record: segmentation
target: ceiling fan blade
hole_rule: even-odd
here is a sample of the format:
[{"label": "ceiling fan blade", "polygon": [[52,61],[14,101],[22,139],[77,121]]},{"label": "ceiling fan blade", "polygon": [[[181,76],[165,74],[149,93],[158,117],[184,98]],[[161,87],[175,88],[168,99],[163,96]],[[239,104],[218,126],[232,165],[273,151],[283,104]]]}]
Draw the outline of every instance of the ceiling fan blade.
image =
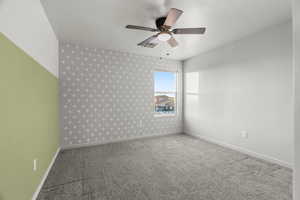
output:
[{"label": "ceiling fan blade", "polygon": [[206,30],[207,29],[203,27],[201,28],[184,28],[174,29],[172,32],[175,34],[204,34]]},{"label": "ceiling fan blade", "polygon": [[143,41],[139,43],[138,42],[138,46],[148,47],[149,48],[153,48],[158,45],[157,36],[158,35],[154,35],[150,37]]},{"label": "ceiling fan blade", "polygon": [[170,37],[172,38],[167,41],[169,45],[173,48],[178,46],[178,43],[174,37]]},{"label": "ceiling fan blade", "polygon": [[183,11],[175,8],[171,8],[164,23],[165,26],[171,27],[175,24],[178,19],[183,13]]},{"label": "ceiling fan blade", "polygon": [[157,32],[160,30],[156,29],[147,27],[139,26],[131,25],[127,25],[126,28],[129,29],[141,30],[153,32]]}]

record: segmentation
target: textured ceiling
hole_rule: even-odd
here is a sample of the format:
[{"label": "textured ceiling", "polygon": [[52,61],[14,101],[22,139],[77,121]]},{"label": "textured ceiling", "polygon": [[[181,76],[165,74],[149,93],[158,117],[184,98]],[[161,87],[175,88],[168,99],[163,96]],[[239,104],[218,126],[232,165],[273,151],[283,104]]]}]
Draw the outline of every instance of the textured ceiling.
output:
[{"label": "textured ceiling", "polygon": [[[216,47],[241,38],[265,28],[291,19],[291,2],[288,0],[220,0],[174,0],[41,0],[51,23],[59,39],[63,41],[94,47],[117,50],[147,55],[166,57],[173,59],[182,60]],[[205,35],[177,35],[175,36],[178,41],[180,46],[174,49],[170,48],[166,43],[162,43],[157,48],[149,49],[135,45],[153,34],[150,32],[130,30],[123,28],[128,24],[155,27],[155,18],[166,15],[168,10],[173,7],[180,9],[185,12],[178,21],[175,27],[207,27],[207,31]],[[167,52],[171,55],[166,56]]]}]

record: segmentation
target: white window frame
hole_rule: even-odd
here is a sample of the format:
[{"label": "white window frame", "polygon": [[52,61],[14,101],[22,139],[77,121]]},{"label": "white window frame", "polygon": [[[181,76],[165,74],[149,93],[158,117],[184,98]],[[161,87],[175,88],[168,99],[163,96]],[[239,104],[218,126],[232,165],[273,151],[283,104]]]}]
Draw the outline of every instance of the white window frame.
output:
[{"label": "white window frame", "polygon": [[[177,116],[178,108],[178,72],[176,71],[171,71],[165,70],[157,69],[153,71],[153,84],[154,88],[153,95],[153,100],[154,102],[155,94],[175,94],[175,103],[174,107],[175,111],[174,114],[172,114],[166,113],[168,114],[161,113],[157,113],[155,109],[155,103],[153,103],[153,108],[154,116],[157,117],[173,117]],[[175,74],[176,84],[175,88],[175,92],[156,92],[155,89],[155,72],[168,72],[173,73]]]}]

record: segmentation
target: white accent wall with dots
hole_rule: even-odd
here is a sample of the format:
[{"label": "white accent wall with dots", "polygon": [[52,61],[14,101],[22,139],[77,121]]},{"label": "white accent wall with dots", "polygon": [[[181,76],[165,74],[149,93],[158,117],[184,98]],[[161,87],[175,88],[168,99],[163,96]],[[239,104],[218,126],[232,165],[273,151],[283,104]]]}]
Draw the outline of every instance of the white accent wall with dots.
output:
[{"label": "white accent wall with dots", "polygon": [[[61,117],[61,144],[63,148],[100,144],[137,138],[178,133],[182,133],[182,65],[181,61],[177,61],[110,50],[99,49],[79,46],[74,44],[62,43],[60,46],[60,65],[59,69],[60,87]],[[154,114],[154,89],[153,72],[156,70],[178,71],[177,112],[175,116],[156,117]]]}]

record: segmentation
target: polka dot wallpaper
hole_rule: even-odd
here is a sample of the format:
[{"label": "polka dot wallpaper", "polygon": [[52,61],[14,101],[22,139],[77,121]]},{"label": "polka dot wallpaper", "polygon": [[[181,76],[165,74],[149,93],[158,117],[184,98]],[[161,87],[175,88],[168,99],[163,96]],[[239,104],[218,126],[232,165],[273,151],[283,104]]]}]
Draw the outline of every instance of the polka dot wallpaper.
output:
[{"label": "polka dot wallpaper", "polygon": [[[81,146],[99,144],[142,137],[182,132],[182,90],[181,85],[182,69],[182,65],[180,61],[169,60],[146,56],[116,51],[82,47],[77,45],[64,43],[60,45],[60,67],[59,71],[60,85],[61,117],[62,146],[66,148],[76,146]],[[153,72],[156,70],[178,71],[178,103],[176,116],[168,117],[154,117],[154,93]]]}]

